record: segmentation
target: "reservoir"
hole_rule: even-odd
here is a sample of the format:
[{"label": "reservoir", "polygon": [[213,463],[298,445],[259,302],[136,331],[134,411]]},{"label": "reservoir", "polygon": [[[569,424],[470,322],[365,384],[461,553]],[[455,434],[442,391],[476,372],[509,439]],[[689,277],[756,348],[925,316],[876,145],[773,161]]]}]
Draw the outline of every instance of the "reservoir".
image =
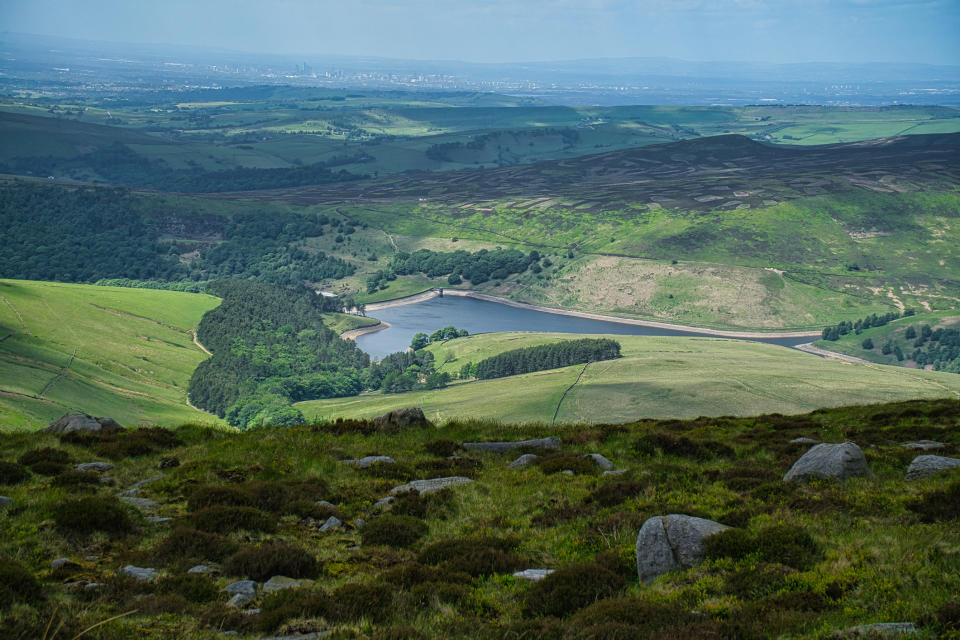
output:
[{"label": "reservoir", "polygon": [[789,347],[810,342],[817,338],[809,337],[732,338],[701,333],[630,324],[557,314],[466,297],[444,296],[420,302],[370,311],[369,315],[389,324],[389,328],[360,336],[356,340],[357,345],[377,360],[391,353],[407,350],[415,333],[421,332],[429,334],[438,329],[451,325],[459,329],[466,329],[470,334],[509,331],[517,331],[688,337],[695,336],[749,340]]}]

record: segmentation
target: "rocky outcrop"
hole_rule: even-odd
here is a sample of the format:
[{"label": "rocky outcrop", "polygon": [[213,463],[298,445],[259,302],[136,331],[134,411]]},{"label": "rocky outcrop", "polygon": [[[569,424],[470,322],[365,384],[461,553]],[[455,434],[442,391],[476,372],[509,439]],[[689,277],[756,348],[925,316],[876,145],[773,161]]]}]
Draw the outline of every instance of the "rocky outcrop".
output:
[{"label": "rocky outcrop", "polygon": [[367,468],[376,464],[396,464],[395,460],[388,456],[377,455],[379,456],[368,456],[358,459],[351,459],[341,460],[342,463],[361,468]]},{"label": "rocky outcrop", "polygon": [[597,453],[593,453],[588,455],[599,469],[606,471],[612,470],[614,469],[614,465],[611,461],[601,454]]},{"label": "rocky outcrop", "polygon": [[114,465],[110,463],[97,461],[95,462],[81,463],[76,465],[75,469],[78,471],[88,471],[103,472],[108,471],[114,468]]},{"label": "rocky outcrop", "polygon": [[532,582],[535,582],[541,580],[555,571],[552,569],[527,569],[522,571],[517,571],[511,575],[516,578]]},{"label": "rocky outcrop", "polygon": [[140,581],[154,581],[159,575],[157,570],[153,568],[145,568],[132,565],[127,565],[120,571],[125,575]]},{"label": "rocky outcrop", "polygon": [[906,473],[906,479],[910,481],[917,480],[941,473],[955,468],[960,467],[960,459],[934,455],[919,455],[910,464]]},{"label": "rocky outcrop", "polygon": [[100,431],[111,432],[119,431],[123,427],[111,418],[107,417],[94,417],[87,414],[66,414],[53,422],[42,431],[57,434],[75,432],[98,432]]},{"label": "rocky outcrop", "polygon": [[508,442],[465,442],[462,446],[466,449],[482,451],[494,453],[505,453],[518,448],[526,448],[552,450],[559,450],[561,447],[561,442],[559,438],[555,436],[545,438]]},{"label": "rocky outcrop", "polygon": [[381,429],[388,430],[407,428],[415,428],[432,426],[432,423],[428,421],[420,408],[414,407],[409,407],[398,409],[376,418],[373,421],[376,426]]},{"label": "rocky outcrop", "polygon": [[873,477],[861,449],[854,442],[834,443],[824,443],[815,445],[796,461],[783,478],[785,482],[802,481],[817,478],[842,480],[852,477]]},{"label": "rocky outcrop", "polygon": [[421,494],[431,493],[447,487],[471,483],[474,481],[469,478],[458,476],[453,476],[449,477],[437,478],[431,479],[415,480],[393,488],[390,492],[393,495],[410,491],[415,490]]},{"label": "rocky outcrop", "polygon": [[706,537],[729,528],[725,525],[709,520],[682,514],[672,514],[664,516],[656,516],[648,519],[640,529],[636,544],[636,560],[638,575],[642,582],[649,583],[657,577],[666,573],[691,567],[700,562],[703,557],[703,541]]},{"label": "rocky outcrop", "polygon": [[539,456],[535,454],[523,454],[513,461],[506,467],[509,469],[516,469],[525,468],[533,464]]}]

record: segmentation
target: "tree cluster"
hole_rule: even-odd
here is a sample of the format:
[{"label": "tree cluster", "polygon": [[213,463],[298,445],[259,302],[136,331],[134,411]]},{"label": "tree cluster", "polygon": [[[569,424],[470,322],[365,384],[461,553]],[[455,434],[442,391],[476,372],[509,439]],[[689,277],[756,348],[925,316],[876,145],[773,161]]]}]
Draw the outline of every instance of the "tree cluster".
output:
[{"label": "tree cluster", "polygon": [[919,367],[932,366],[935,370],[956,373],[960,373],[960,330],[953,328],[940,328],[933,330],[929,325],[923,324],[920,328],[918,337],[915,329],[913,335],[917,338],[913,344],[914,350],[911,357]]},{"label": "tree cluster", "polygon": [[843,321],[836,325],[828,326],[823,329],[821,335],[823,340],[835,341],[839,340],[839,338],[852,332],[857,335],[861,334],[863,330],[875,327],[884,326],[901,317],[908,317],[914,315],[913,310],[907,310],[902,313],[896,312],[890,312],[881,315],[873,314],[865,318],[856,321],[852,323],[848,321]]},{"label": "tree cluster", "polygon": [[215,354],[196,369],[190,381],[188,392],[194,404],[228,419],[233,425],[242,428],[263,424],[291,424],[302,422],[302,415],[289,403],[303,400],[354,395],[361,391],[360,374],[369,364],[369,357],[352,342],[342,340],[322,322],[321,313],[341,310],[341,303],[336,299],[319,296],[305,288],[293,290],[253,281],[229,280],[210,283],[209,290],[223,299],[221,305],[205,314],[198,328],[198,338]]},{"label": "tree cluster", "polygon": [[410,348],[415,351],[424,348],[430,344],[460,337],[465,337],[469,335],[468,331],[464,329],[458,329],[451,325],[437,330],[430,334],[420,332],[415,334],[411,342]]},{"label": "tree cluster", "polygon": [[525,348],[508,351],[474,363],[467,363],[460,371],[461,377],[475,377],[479,379],[497,378],[597,361],[613,359],[620,357],[620,343],[606,338],[584,338]]},{"label": "tree cluster", "polygon": [[534,251],[527,254],[515,249],[498,249],[493,251],[483,250],[472,253],[462,250],[451,252],[436,252],[424,249],[418,250],[411,254],[402,252],[395,255],[390,266],[392,273],[403,275],[423,273],[430,277],[448,276],[448,281],[452,284],[459,283],[462,278],[474,284],[478,284],[491,280],[502,280],[513,274],[522,273],[540,260],[540,252]]}]

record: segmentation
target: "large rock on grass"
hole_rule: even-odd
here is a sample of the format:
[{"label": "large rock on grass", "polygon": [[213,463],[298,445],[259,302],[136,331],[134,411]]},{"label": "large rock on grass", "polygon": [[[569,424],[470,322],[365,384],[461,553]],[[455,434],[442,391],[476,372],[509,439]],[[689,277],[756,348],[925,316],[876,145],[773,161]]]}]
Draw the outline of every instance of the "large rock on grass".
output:
[{"label": "large rock on grass", "polygon": [[664,516],[655,516],[647,520],[640,529],[636,544],[636,559],[638,575],[642,582],[649,583],[657,577],[666,573],[692,567],[703,559],[703,540],[709,536],[729,528],[725,525],[706,519],[680,514],[671,514]]},{"label": "large rock on grass", "polygon": [[800,481],[819,478],[843,480],[852,477],[873,477],[862,451],[854,442],[845,442],[843,443],[823,443],[814,446],[810,449],[797,460],[783,478],[785,482]]},{"label": "large rock on grass", "polygon": [[934,455],[919,455],[910,464],[906,473],[906,479],[911,481],[924,478],[959,467],[960,467],[960,459]]},{"label": "large rock on grass", "polygon": [[414,490],[421,494],[425,494],[435,492],[447,487],[465,484],[472,483],[472,479],[460,476],[450,476],[450,477],[416,480],[407,483],[393,488],[389,494],[394,495]]},{"label": "large rock on grass", "polygon": [[57,434],[75,432],[113,432],[118,431],[123,427],[111,418],[107,417],[94,417],[87,414],[66,414],[53,422],[42,431]]},{"label": "large rock on grass", "polygon": [[559,438],[555,436],[545,438],[510,442],[465,442],[462,446],[466,449],[483,451],[495,453],[505,453],[515,449],[522,448],[552,450],[559,450],[561,447],[561,442]]},{"label": "large rock on grass", "polygon": [[428,427],[433,425],[426,418],[421,409],[416,407],[408,407],[395,410],[374,419],[373,421],[376,426],[382,429],[396,429],[416,427]]}]

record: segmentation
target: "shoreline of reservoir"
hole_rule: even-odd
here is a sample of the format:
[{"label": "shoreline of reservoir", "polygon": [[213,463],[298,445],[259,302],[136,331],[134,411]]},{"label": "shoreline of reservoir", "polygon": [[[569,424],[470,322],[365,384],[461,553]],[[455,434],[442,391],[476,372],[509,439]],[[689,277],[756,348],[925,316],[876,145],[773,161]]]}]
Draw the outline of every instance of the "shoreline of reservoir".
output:
[{"label": "shoreline of reservoir", "polygon": [[[711,335],[719,337],[763,339],[817,337],[821,335],[821,331],[796,331],[774,332],[725,330],[704,328],[656,321],[635,319],[571,310],[559,309],[520,302],[467,290],[455,289],[443,289],[443,296],[464,297],[501,304],[511,307],[578,318],[676,331]],[[418,294],[365,305],[365,311],[369,312],[424,302],[441,296],[439,290],[433,289]],[[367,328],[366,334],[380,330],[379,325]]]}]

